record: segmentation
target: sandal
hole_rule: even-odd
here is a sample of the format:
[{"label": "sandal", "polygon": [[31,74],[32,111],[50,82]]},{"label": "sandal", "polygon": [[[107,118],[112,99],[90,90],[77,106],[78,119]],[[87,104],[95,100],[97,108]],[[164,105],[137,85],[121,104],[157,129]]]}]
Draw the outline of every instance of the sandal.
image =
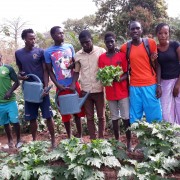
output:
[{"label": "sandal", "polygon": [[15,143],[11,142],[7,144],[3,146],[2,145],[2,149],[9,149],[14,148],[14,144]]},{"label": "sandal", "polygon": [[20,142],[17,143],[15,147],[17,148],[21,148],[23,144],[24,143],[20,141]]}]

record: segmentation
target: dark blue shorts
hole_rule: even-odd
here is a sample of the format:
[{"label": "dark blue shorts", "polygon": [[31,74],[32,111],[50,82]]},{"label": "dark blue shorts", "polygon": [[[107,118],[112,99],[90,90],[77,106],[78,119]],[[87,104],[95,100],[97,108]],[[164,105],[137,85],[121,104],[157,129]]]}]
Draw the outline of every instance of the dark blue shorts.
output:
[{"label": "dark blue shorts", "polygon": [[51,107],[49,95],[48,95],[43,98],[43,102],[41,103],[34,103],[25,101],[25,120],[33,120],[37,119],[38,115],[38,111],[40,107],[42,115],[42,116],[44,119],[51,118],[53,115]]}]

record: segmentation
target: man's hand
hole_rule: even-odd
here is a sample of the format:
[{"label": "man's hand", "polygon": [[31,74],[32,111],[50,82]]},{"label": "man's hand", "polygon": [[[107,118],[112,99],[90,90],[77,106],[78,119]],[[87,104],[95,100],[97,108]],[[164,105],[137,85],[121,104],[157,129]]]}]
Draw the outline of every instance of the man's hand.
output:
[{"label": "man's hand", "polygon": [[18,75],[18,79],[21,80],[27,80],[29,78],[26,74],[25,76],[25,72],[19,72]]},{"label": "man's hand", "polygon": [[75,63],[73,62],[66,68],[69,69],[74,69],[75,67]]},{"label": "man's hand", "polygon": [[48,95],[50,90],[53,86],[52,84],[51,86],[47,87],[44,88],[43,92],[42,97],[44,97]]},{"label": "man's hand", "polygon": [[9,100],[12,95],[12,93],[13,92],[10,91],[6,92],[6,93],[4,97],[5,100]]},{"label": "man's hand", "polygon": [[157,59],[158,55],[157,53],[152,53],[151,55],[151,59],[153,62]]},{"label": "man's hand", "polygon": [[75,84],[72,83],[69,87],[69,88],[71,91],[75,91],[76,89],[76,88]]},{"label": "man's hand", "polygon": [[159,98],[162,96],[162,92],[161,87],[160,85],[157,85],[156,93],[156,97]]},{"label": "man's hand", "polygon": [[66,87],[62,85],[58,84],[57,87],[59,91],[63,91],[66,90]]},{"label": "man's hand", "polygon": [[174,97],[178,97],[180,88],[180,82],[177,81],[175,84],[173,91],[173,95]]}]

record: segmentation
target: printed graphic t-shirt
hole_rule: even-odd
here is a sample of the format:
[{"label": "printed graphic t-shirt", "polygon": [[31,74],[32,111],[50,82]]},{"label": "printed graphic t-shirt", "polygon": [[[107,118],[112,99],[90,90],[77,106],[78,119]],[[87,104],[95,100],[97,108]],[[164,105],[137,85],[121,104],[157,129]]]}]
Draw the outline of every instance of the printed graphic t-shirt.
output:
[{"label": "printed graphic t-shirt", "polygon": [[72,82],[73,69],[68,69],[68,67],[71,63],[72,64],[75,53],[73,46],[70,44],[64,44],[60,46],[52,46],[45,50],[44,54],[45,58],[45,61],[47,64],[52,63],[53,68],[55,73],[56,79],[58,83],[65,86],[65,87],[69,86]]}]

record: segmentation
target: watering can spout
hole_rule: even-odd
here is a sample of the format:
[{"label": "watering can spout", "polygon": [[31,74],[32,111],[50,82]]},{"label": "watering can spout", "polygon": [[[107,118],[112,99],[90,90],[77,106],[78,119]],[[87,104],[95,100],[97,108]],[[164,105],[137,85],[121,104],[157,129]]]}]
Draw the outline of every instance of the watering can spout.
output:
[{"label": "watering can spout", "polygon": [[89,92],[87,92],[85,96],[81,98],[79,98],[79,107],[81,108],[85,102],[89,94]]}]

